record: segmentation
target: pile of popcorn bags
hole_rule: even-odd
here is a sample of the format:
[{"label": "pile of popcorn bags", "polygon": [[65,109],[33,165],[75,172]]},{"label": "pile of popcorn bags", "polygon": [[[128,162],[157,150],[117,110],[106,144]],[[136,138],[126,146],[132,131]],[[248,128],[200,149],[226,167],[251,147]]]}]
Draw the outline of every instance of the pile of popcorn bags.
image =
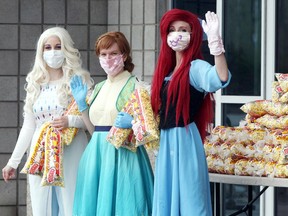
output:
[{"label": "pile of popcorn bags", "polygon": [[259,100],[250,102],[243,105],[240,109],[246,113],[245,121],[241,123],[236,127],[217,126],[212,130],[210,135],[206,137],[204,144],[209,172],[214,173],[248,176],[259,176],[283,178],[288,178],[288,74],[284,74],[276,73],[277,81],[274,81],[272,87],[272,100]]}]

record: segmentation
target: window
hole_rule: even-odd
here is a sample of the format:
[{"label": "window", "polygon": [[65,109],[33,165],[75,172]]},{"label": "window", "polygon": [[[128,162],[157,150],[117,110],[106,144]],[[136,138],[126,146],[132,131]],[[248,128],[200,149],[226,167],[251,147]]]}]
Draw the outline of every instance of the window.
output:
[{"label": "window", "polygon": [[[276,4],[276,39],[275,43],[276,51],[276,69],[275,71],[279,73],[288,73],[288,66],[287,62],[288,54],[287,52],[288,48],[287,37],[288,39],[288,28],[287,30],[288,22],[288,13],[287,15],[288,7],[288,2],[285,0],[278,0]],[[277,187],[276,189],[275,196],[275,204],[276,206],[275,211],[277,216],[285,215],[288,210],[287,206],[288,198],[288,188],[281,188]]]}]

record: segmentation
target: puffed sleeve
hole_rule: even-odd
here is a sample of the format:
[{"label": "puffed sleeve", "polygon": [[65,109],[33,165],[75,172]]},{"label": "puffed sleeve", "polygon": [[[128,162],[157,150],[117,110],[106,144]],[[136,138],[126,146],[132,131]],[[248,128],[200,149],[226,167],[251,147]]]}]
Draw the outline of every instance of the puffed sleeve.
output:
[{"label": "puffed sleeve", "polygon": [[198,90],[198,91],[203,92],[214,92],[222,88],[224,88],[230,83],[231,75],[230,71],[228,71],[229,74],[228,79],[226,82],[222,82],[219,77],[216,70],[216,67],[209,64],[208,62],[201,60],[198,59],[191,62],[191,65],[189,73],[190,84]]},{"label": "puffed sleeve", "polygon": [[9,160],[7,165],[11,166],[12,168],[16,169],[20,163],[22,158],[24,154],[27,150],[31,143],[32,138],[35,131],[36,125],[35,118],[33,114],[31,113],[26,113],[25,112],[23,125],[19,134],[15,147],[10,159]]}]

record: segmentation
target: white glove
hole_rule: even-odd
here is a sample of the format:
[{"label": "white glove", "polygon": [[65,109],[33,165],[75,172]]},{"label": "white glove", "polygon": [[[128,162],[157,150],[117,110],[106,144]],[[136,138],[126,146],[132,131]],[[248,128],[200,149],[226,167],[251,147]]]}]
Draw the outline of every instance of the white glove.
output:
[{"label": "white glove", "polygon": [[206,34],[208,38],[208,45],[210,50],[210,54],[213,55],[217,56],[221,54],[221,53],[225,53],[224,46],[219,31],[219,20],[217,15],[213,12],[208,11],[205,15],[206,19],[206,23],[205,20],[202,20],[202,25],[203,29]]}]

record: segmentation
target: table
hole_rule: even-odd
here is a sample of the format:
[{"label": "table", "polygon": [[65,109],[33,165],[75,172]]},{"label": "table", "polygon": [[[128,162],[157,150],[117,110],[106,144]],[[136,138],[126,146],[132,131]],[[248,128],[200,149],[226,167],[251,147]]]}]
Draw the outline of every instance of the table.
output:
[{"label": "table", "polygon": [[245,212],[250,209],[255,201],[267,190],[269,186],[276,187],[288,187],[288,178],[278,178],[266,177],[246,176],[240,176],[223,174],[209,173],[209,176],[210,182],[218,183],[233,184],[255,186],[264,186],[263,188],[256,197],[251,200],[242,208],[234,213],[229,215],[230,216],[235,216]]},{"label": "table", "polygon": [[288,178],[278,178],[266,177],[246,176],[240,176],[223,174],[209,173],[210,182],[221,183],[231,184],[248,185],[264,186],[283,187],[288,187]]}]

